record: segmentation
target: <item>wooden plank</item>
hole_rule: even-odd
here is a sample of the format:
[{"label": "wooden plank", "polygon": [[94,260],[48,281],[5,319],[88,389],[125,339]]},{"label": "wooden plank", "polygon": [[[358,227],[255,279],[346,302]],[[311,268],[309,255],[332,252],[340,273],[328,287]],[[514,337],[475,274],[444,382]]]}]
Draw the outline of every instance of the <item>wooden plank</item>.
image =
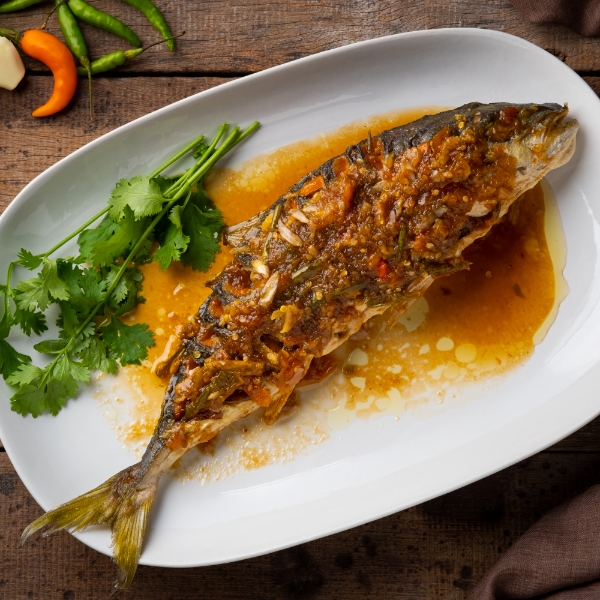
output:
[{"label": "wooden plank", "polygon": [[[277,553],[231,564],[185,570],[141,567],[129,592],[116,594],[117,599],[236,600],[240,598],[295,598],[299,597],[361,599],[366,596],[397,600],[442,598],[463,599],[483,574],[529,526],[550,509],[596,483],[600,475],[600,456],[588,454],[553,454],[543,453],[467,487],[414,508],[348,531]],[[92,600],[108,596],[114,576],[110,559],[91,550],[67,534],[61,533],[46,539],[35,539],[19,550],[19,537],[23,527],[42,513],[12,469],[6,454],[0,455],[0,521],[4,524],[0,536],[0,596],[7,598],[45,598]]]},{"label": "wooden plank", "polygon": [[[257,71],[298,58],[354,42],[407,31],[448,27],[474,27],[500,30],[522,37],[559,56],[573,69],[584,71],[600,70],[600,40],[592,38],[583,38],[563,27],[537,25],[527,22],[507,0],[430,0],[407,0],[400,2],[393,0],[328,0],[324,2],[293,0],[282,2],[259,0],[207,1],[157,0],[174,32],[186,31],[185,37],[177,42],[178,52],[170,53],[163,47],[155,48],[124,67],[125,71],[155,73],[191,73],[214,74],[221,73],[240,74]],[[118,0],[96,0],[95,5],[118,16],[132,27],[146,44],[156,41],[160,37],[139,12]],[[119,49],[128,49],[127,43],[109,34],[83,25],[93,57]],[[2,16],[2,26],[23,29],[40,26],[49,5],[45,4],[34,9]],[[54,33],[59,31],[56,18],[52,18],[48,30]],[[40,71],[39,63],[27,60],[27,67]]]},{"label": "wooden plank", "polygon": [[34,119],[29,115],[51,92],[51,80],[46,77],[29,77],[25,85],[11,94],[0,94],[0,121],[3,132],[0,142],[0,211],[4,209],[22,188],[38,174],[82,146],[117,127],[169,104],[229,80],[215,77],[191,78],[168,77],[100,79],[95,84],[94,120],[90,120],[87,105],[87,92],[81,88],[70,108],[59,115],[45,119]]}]

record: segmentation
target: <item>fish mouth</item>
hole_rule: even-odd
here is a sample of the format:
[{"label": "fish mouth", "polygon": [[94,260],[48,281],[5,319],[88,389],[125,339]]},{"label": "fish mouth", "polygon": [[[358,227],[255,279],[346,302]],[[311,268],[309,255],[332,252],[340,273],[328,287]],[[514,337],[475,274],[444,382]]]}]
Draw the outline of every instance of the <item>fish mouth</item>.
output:
[{"label": "fish mouth", "polygon": [[528,135],[527,145],[537,154],[541,153],[546,161],[551,162],[552,168],[556,168],[569,160],[575,150],[575,138],[580,125],[575,119],[565,120],[569,111],[567,103],[560,110],[551,111],[543,115],[538,123],[533,123],[532,134]]},{"label": "fish mouth", "polygon": [[556,110],[549,111],[537,115],[532,120],[529,130],[523,134],[506,148],[508,153],[517,158],[517,177],[515,183],[515,189],[521,192],[532,187],[550,171],[559,167],[568,162],[574,153],[576,145],[576,135],[580,125],[575,119],[565,120],[568,114],[568,105]]},{"label": "fish mouth", "polygon": [[575,151],[576,137],[579,127],[578,121],[574,119],[567,121],[563,121],[565,114],[554,126],[547,131],[544,141],[544,151],[548,159],[552,164],[552,168],[556,168],[566,163],[571,157]]}]

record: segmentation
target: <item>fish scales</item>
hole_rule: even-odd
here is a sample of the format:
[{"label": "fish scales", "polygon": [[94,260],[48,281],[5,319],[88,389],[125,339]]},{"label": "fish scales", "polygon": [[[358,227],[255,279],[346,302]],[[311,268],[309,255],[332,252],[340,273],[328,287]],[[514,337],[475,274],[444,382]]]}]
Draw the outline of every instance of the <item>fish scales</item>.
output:
[{"label": "fish scales", "polygon": [[568,109],[556,104],[469,104],[369,137],[305,176],[270,207],[249,220],[229,228],[224,241],[231,246],[235,257],[211,283],[212,293],[189,324],[180,329],[169,358],[154,366],[157,374],[170,376],[159,422],[142,460],[92,491],[43,515],[23,532],[23,540],[42,527],[79,529],[91,524],[106,523],[112,527],[118,576],[117,587],[128,587],[139,559],[147,517],[161,474],[190,448],[211,438],[228,424],[264,406],[266,422],[274,422],[315,358],[329,353],[358,331],[368,319],[391,308],[397,316],[426,291],[435,278],[469,267],[461,252],[498,222],[521,193],[534,186],[548,171],[567,162],[574,151],[578,122],[565,120]]}]

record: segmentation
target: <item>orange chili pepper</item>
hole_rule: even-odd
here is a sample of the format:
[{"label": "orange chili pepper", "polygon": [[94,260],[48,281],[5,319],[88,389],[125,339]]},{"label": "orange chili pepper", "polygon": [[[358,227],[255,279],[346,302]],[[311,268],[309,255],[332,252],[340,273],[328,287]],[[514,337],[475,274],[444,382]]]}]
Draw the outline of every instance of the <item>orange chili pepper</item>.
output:
[{"label": "orange chili pepper", "polygon": [[0,35],[7,37],[20,46],[24,53],[40,61],[50,68],[54,77],[54,85],[53,92],[47,103],[33,111],[32,116],[41,117],[53,115],[66,107],[74,95],[77,85],[78,76],[74,58],[66,45],[53,35],[37,29],[28,30],[22,33],[0,27]]}]

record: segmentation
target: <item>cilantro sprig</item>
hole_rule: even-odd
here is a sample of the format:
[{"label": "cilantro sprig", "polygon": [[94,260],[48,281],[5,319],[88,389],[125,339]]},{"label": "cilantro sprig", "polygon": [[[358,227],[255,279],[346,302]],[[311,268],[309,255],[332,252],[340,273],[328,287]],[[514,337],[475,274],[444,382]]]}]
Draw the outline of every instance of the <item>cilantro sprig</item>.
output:
[{"label": "cilantro sprig", "polygon": [[[6,284],[0,286],[4,314],[0,320],[0,373],[8,383],[17,388],[11,399],[11,408],[18,413],[36,417],[45,412],[56,415],[69,399],[76,395],[80,385],[89,381],[93,370],[115,373],[120,365],[139,364],[147,357],[148,348],[154,344],[154,335],[145,324],[127,325],[119,318],[145,301],[141,294],[143,276],[136,266],[156,259],[163,271],[175,260],[198,270],[207,270],[219,249],[219,235],[224,225],[222,216],[202,189],[203,178],[217,161],[255,130],[260,124],[254,123],[243,132],[237,126],[224,138],[229,125],[223,124],[210,145],[204,144],[204,136],[195,139],[148,176],[139,176],[119,181],[113,190],[107,206],[45,253],[36,255],[24,248],[8,266]],[[53,306],[58,309],[58,338],[41,340],[32,348],[49,359],[44,367],[33,364],[30,356],[20,353],[6,340],[17,325],[26,336],[42,334],[48,330],[46,311]],[[176,178],[160,176],[165,169],[191,151],[196,162]],[[54,253],[77,236],[78,256],[51,258]],[[36,274],[13,285],[13,275],[16,268],[28,270]]]}]

